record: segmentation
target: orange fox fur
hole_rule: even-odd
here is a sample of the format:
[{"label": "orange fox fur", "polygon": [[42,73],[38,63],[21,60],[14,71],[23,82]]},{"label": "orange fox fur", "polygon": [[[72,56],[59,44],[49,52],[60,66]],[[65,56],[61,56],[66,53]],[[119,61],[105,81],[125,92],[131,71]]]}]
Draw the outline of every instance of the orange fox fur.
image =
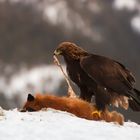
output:
[{"label": "orange fox fur", "polygon": [[115,112],[116,111],[110,112],[108,111],[102,112],[100,117],[97,116],[97,114],[93,114],[94,111],[97,111],[95,106],[89,103],[78,98],[62,97],[55,96],[51,95],[45,95],[37,94],[35,97],[31,95],[34,98],[31,100],[27,99],[27,101],[24,106],[23,109],[25,111],[29,110],[27,109],[32,109],[32,111],[37,111],[42,109],[43,108],[51,108],[63,111],[66,111],[71,113],[77,116],[77,117],[84,118],[90,120],[105,120],[107,122],[116,122],[120,124],[121,125],[123,125],[124,120],[123,116],[119,113]]}]

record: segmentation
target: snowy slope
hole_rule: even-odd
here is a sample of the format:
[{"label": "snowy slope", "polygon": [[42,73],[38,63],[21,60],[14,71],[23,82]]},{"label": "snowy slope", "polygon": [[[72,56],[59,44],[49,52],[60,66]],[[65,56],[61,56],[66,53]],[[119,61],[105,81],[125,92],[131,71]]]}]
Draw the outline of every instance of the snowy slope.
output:
[{"label": "snowy slope", "polygon": [[131,122],[126,122],[123,127],[112,123],[101,122],[91,121],[79,118],[76,117],[68,113],[49,109],[46,111],[35,112],[31,113],[31,112],[22,113],[18,112],[16,109],[12,111],[4,111],[4,116],[0,116],[0,140],[113,140],[126,140],[124,139],[131,140],[140,140],[140,126],[135,123]]},{"label": "snowy slope", "polygon": [[[56,94],[59,89],[62,82],[64,78],[60,70],[57,66],[53,65],[40,65],[42,66],[37,66],[29,69],[25,67],[21,67],[19,70],[15,70],[15,68],[11,66],[7,66],[4,71],[5,71],[5,73],[3,72],[0,73],[0,94],[3,94],[6,98],[7,100],[4,102],[8,102],[8,108],[13,108],[18,107],[22,105],[26,98],[28,93],[32,93],[33,94],[39,92],[44,93],[48,93],[48,92]],[[18,99],[20,104],[19,105],[15,104],[15,99],[13,98],[17,96],[21,97],[19,98]],[[65,67],[63,65],[63,67],[65,71]],[[11,75],[9,76],[7,78],[7,75]],[[12,75],[8,74],[11,73],[12,73]],[[17,98],[16,99],[17,101]]]},{"label": "snowy slope", "polygon": [[[5,75],[4,73],[0,74],[0,92],[3,93],[4,93],[12,97],[14,93],[15,94],[22,94],[28,92],[33,92],[38,91],[42,92],[47,90],[49,92],[54,92],[59,88],[60,84],[63,79],[63,76],[60,70],[57,66],[53,65],[44,65],[40,66],[34,67],[30,69],[25,68],[27,67],[23,67],[18,71],[14,72],[12,76],[9,78],[9,82],[8,79],[6,76],[8,73],[5,72]],[[12,67],[8,68],[11,69],[12,69]],[[65,69],[64,66],[63,68]]]},{"label": "snowy slope", "polygon": [[[31,5],[37,9],[42,11],[44,19],[45,19],[51,23],[51,24],[55,25],[59,24],[66,28],[68,30],[73,30],[77,29],[78,30],[82,33],[88,37],[92,38],[95,41],[101,41],[102,37],[93,28],[92,26],[89,26],[89,21],[82,17],[82,15],[77,12],[72,10],[70,7],[68,2],[64,0],[20,0],[8,0],[11,1],[13,3],[22,3],[26,4]],[[114,10],[122,10],[124,9],[131,12],[134,11],[135,11],[135,16],[131,19],[130,23],[132,27],[136,32],[140,33],[140,1],[138,0],[113,0],[113,6]],[[90,13],[95,13],[97,14],[101,12],[102,11],[102,7],[95,1],[89,0],[77,0],[77,2],[75,2],[76,7],[79,8],[83,9],[85,8],[92,12]],[[0,0],[0,2],[3,2],[7,0],[5,0]],[[71,15],[71,12],[73,16],[68,16]],[[85,29],[83,33],[83,28]]]}]

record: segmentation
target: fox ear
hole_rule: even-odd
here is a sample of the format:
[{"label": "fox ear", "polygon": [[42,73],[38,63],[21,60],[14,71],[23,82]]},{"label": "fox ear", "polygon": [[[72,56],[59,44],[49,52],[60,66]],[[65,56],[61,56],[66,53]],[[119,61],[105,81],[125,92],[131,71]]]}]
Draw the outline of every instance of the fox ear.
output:
[{"label": "fox ear", "polygon": [[33,95],[29,94],[28,93],[27,101],[34,101],[34,99],[35,99]]}]

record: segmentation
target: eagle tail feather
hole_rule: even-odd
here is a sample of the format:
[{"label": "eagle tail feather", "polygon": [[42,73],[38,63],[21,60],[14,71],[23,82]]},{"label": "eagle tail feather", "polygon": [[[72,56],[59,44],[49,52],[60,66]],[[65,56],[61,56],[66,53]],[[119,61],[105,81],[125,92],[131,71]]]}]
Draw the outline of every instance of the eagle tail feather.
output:
[{"label": "eagle tail feather", "polygon": [[130,99],[129,100],[129,105],[132,110],[136,111],[140,111],[140,91],[134,88],[133,90],[129,92],[129,96],[133,97]]}]

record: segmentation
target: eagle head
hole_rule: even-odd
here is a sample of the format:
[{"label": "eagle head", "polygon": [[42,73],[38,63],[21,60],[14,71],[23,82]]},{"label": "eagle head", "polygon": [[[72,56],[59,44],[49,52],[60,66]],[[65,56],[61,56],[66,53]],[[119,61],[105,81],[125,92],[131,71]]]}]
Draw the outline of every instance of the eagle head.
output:
[{"label": "eagle head", "polygon": [[69,42],[64,42],[60,43],[54,52],[54,55],[61,55],[65,57],[70,57],[74,59],[78,59],[83,55],[87,54],[87,52],[81,48],[76,45],[76,44]]}]

